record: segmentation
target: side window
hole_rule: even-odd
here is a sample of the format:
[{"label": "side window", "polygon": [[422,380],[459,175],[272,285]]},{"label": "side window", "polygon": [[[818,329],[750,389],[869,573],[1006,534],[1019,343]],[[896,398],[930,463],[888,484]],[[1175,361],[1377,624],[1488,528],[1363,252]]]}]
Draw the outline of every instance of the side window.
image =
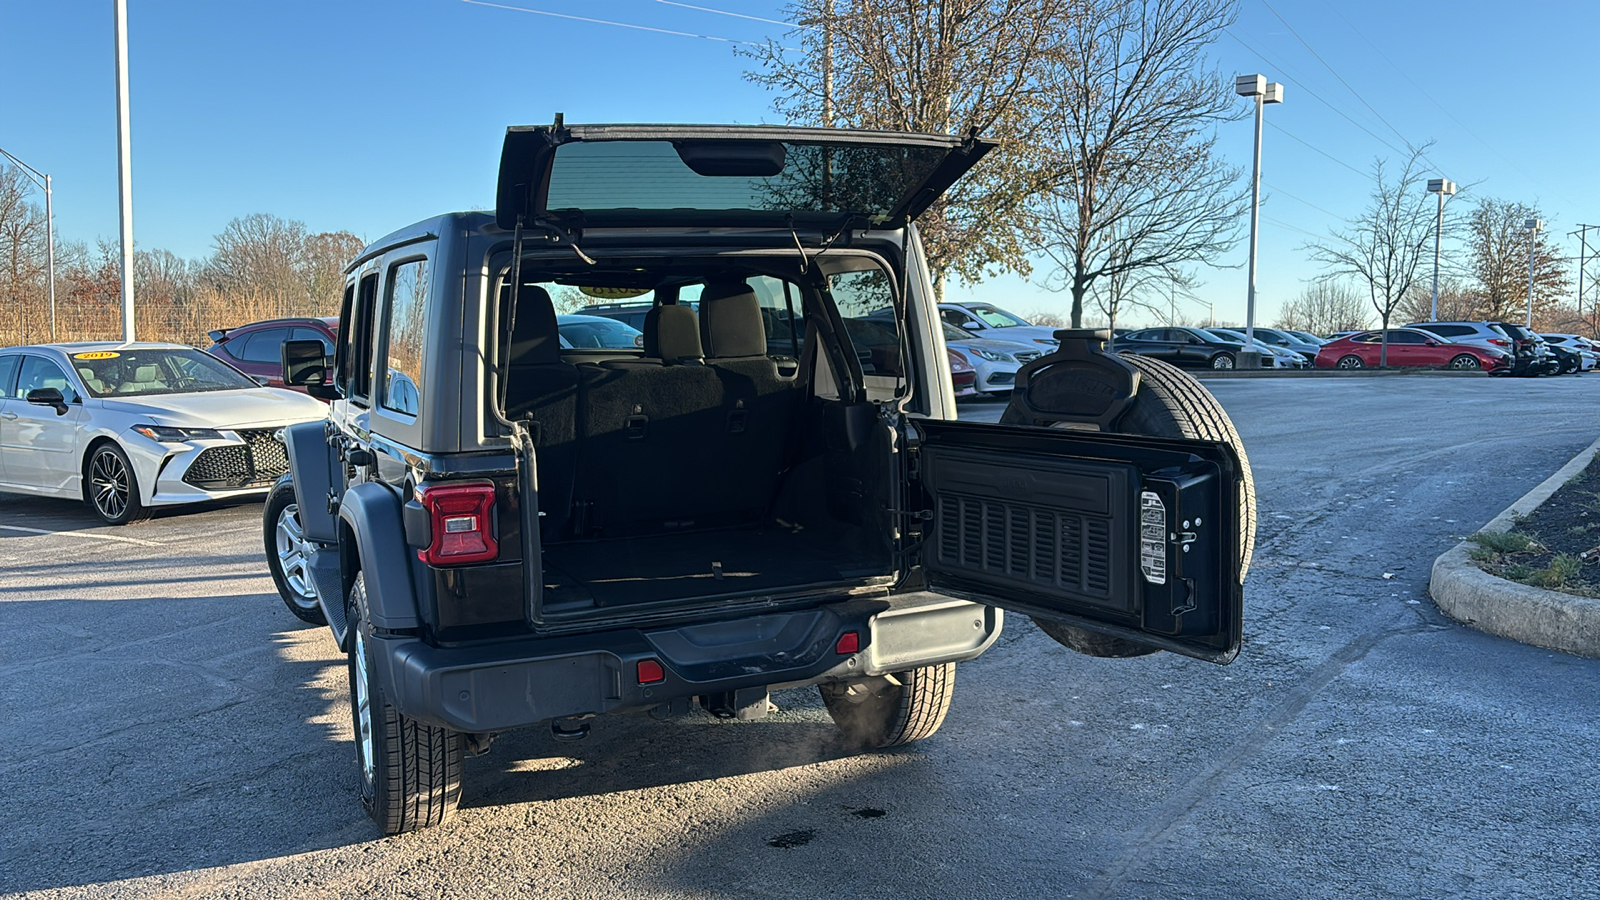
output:
[{"label": "side window", "polygon": [[80,399],[63,370],[53,362],[43,358],[32,356],[25,356],[21,365],[20,374],[12,396],[19,399],[25,398],[30,391],[43,388],[57,388],[67,402],[76,402]]},{"label": "side window", "polygon": [[766,338],[768,355],[800,357],[804,339],[804,323],[800,289],[789,282],[770,276],[761,275],[748,278],[747,282],[758,297]]},{"label": "side window", "polygon": [[357,288],[350,316],[342,317],[342,321],[350,323],[348,333],[342,335],[341,382],[348,386],[347,395],[367,407],[371,391],[373,348],[373,317],[379,277],[374,273],[362,278]]},{"label": "side window", "polygon": [[972,317],[958,310],[946,309],[941,311],[941,315],[946,322],[966,329],[983,328],[983,324]]},{"label": "side window", "polygon": [[332,343],[325,333],[313,328],[294,327],[291,340],[316,340],[322,343],[325,354],[332,353],[334,348]]},{"label": "side window", "polygon": [[283,328],[273,328],[258,331],[248,336],[242,348],[236,351],[235,358],[243,362],[260,363],[279,363],[281,359],[281,345],[288,339],[289,329]]},{"label": "side window", "polygon": [[383,408],[408,415],[418,415],[420,394],[424,387],[422,367],[425,342],[425,317],[429,275],[427,259],[416,259],[390,267],[385,304],[385,363],[382,369],[383,388],[381,401]]},{"label": "side window", "polygon": [[11,396],[11,385],[17,370],[20,357],[15,355],[9,356],[0,356],[0,399]]}]

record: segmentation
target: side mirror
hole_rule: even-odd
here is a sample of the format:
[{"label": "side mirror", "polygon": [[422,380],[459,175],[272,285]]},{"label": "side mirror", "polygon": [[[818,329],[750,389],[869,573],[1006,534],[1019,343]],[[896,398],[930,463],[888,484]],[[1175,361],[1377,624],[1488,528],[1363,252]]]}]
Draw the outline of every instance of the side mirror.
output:
[{"label": "side mirror", "polygon": [[270,379],[268,376],[258,375],[252,376],[258,385],[265,387],[270,385]]},{"label": "side mirror", "polygon": [[314,386],[332,388],[329,363],[322,342],[317,340],[289,340],[281,345],[281,372],[284,385],[291,387],[306,387],[309,393]]},{"label": "side mirror", "polygon": [[1439,346],[1439,341],[1432,339],[1426,339],[1424,343],[1428,346]]},{"label": "side mirror", "polygon": [[65,415],[69,410],[62,393],[58,388],[49,387],[30,390],[26,396],[26,401],[30,404],[54,407],[58,416]]}]

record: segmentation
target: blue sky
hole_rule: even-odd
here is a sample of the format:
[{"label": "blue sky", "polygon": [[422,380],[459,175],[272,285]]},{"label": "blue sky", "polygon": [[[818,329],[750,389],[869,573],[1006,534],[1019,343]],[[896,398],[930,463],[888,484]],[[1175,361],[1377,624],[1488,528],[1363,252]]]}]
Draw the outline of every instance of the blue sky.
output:
[{"label": "blue sky", "polygon": [[[558,110],[570,121],[776,122],[766,91],[743,80],[750,61],[734,55],[732,43],[577,21],[454,0],[294,0],[270,3],[128,0],[135,233],[138,244],[196,258],[210,253],[212,237],[233,217],[262,212],[303,220],[313,230],[349,229],[370,239],[427,215],[491,204],[501,137],[506,125],[547,123]],[[1578,3],[1495,4],[1302,0],[1242,0],[1238,22],[1212,52],[1224,75],[1260,72],[1286,84],[1286,103],[1269,108],[1264,151],[1258,321],[1266,321],[1319,270],[1300,246],[1363,206],[1374,157],[1398,158],[1402,140],[1439,142],[1429,155],[1445,176],[1492,197],[1537,203],[1567,252],[1576,255],[1575,223],[1600,221],[1589,66],[1600,6]],[[72,240],[114,239],[118,229],[111,3],[105,0],[0,3],[0,147],[54,177],[57,232]],[[735,40],[758,41],[782,28],[657,0],[503,0],[515,6]],[[1179,314],[1243,321],[1245,286],[1242,244],[1227,268],[1203,271],[1199,300],[1183,302]],[[951,290],[1022,311],[1066,308],[1069,298],[1013,276]],[[690,0],[694,5],[776,20],[780,5],[770,0]],[[1247,118],[1224,128],[1221,141],[1231,161],[1249,167],[1252,125]]]}]

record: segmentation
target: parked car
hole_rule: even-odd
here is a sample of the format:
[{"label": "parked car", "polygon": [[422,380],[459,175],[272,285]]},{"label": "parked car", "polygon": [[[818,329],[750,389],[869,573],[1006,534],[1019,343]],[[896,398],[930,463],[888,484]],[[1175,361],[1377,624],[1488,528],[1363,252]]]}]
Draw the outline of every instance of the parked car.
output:
[{"label": "parked car", "polygon": [[1311,346],[1318,347],[1327,342],[1328,339],[1305,331],[1285,329],[1275,329],[1298,338]]},{"label": "parked car", "polygon": [[[1274,346],[1257,337],[1254,345],[1261,357],[1261,367],[1279,369],[1301,369],[1309,366],[1312,362],[1297,352],[1284,348]],[[1215,336],[1220,340],[1245,346],[1249,345],[1244,332],[1226,328],[1208,328],[1203,330]]]},{"label": "parked car", "polygon": [[978,375],[975,367],[964,354],[952,348],[947,348],[947,355],[949,360],[951,376],[956,398],[965,398],[974,396],[978,393],[976,386]]},{"label": "parked car", "polygon": [[1311,340],[1299,333],[1281,329],[1258,327],[1253,328],[1256,339],[1275,348],[1294,352],[1303,357],[1307,366],[1312,364],[1323,343],[1321,339]]},{"label": "parked car", "polygon": [[961,353],[976,371],[975,390],[990,394],[1010,393],[1015,383],[1016,375],[1021,366],[1041,356],[1043,352],[1039,345],[981,338],[965,330],[946,323],[944,327],[945,340],[948,347]]},{"label": "parked car", "polygon": [[1584,357],[1574,348],[1570,348],[1546,342],[1547,349],[1558,362],[1558,368],[1554,374],[1564,375],[1581,373],[1584,368]]},{"label": "parked car", "polygon": [[577,315],[606,317],[622,322],[642,333],[645,317],[653,306],[652,302],[613,302],[589,305],[576,311]]},{"label": "parked car", "polygon": [[[1509,372],[1511,355],[1505,350],[1484,348],[1475,344],[1457,343],[1420,329],[1400,328],[1388,331],[1387,364],[1391,367],[1432,367],[1459,370],[1482,370],[1494,375]],[[1323,368],[1360,369],[1380,366],[1384,335],[1383,331],[1366,331],[1328,342],[1316,357],[1316,367]]]},{"label": "parked car", "polygon": [[230,365],[195,348],[175,344],[106,342],[37,345],[0,349],[0,491],[83,499],[104,522],[120,525],[147,518],[154,508],[265,492],[287,469],[287,457],[276,433],[287,425],[323,420],[328,407],[306,395],[264,386]]},{"label": "parked car", "polygon": [[281,347],[287,340],[320,340],[331,358],[337,339],[337,317],[294,317],[260,321],[236,327],[211,330],[207,335],[213,342],[207,351],[249,375],[266,379],[265,384],[276,387],[284,387],[281,376]]},{"label": "parked car", "polygon": [[566,349],[635,349],[643,347],[643,333],[617,318],[575,314],[557,316],[559,334]]},{"label": "parked car", "polygon": [[1182,367],[1220,369],[1234,369],[1237,362],[1237,356],[1244,348],[1242,341],[1225,341],[1203,329],[1190,327],[1163,327],[1135,331],[1114,340],[1112,350],[1152,357]]},{"label": "parked car", "polygon": [[[574,741],[601,715],[632,713],[667,718],[700,708],[724,719],[764,718],[771,686],[815,685],[849,747],[886,748],[929,738],[942,724],[955,687],[955,666],[994,647],[1007,609],[1033,618],[1061,645],[1098,656],[1137,656],[1160,648],[1223,664],[1238,654],[1254,517],[1248,463],[1224,409],[1194,379],[1148,360],[1109,357],[1087,340],[1029,365],[1030,396],[1010,400],[1027,425],[956,421],[955,389],[914,221],[995,144],[978,137],[767,126],[557,126],[507,130],[494,213],[454,213],[414,223],[374,242],[349,273],[341,321],[374,323],[341,331],[328,424],[295,425],[285,433],[293,474],[273,489],[262,522],[268,544],[289,539],[303,579],[273,578],[296,616],[325,623],[347,660],[359,796],[384,834],[438,825],[457,805],[466,753],[488,753],[497,733],[534,725]],[[560,349],[550,288],[579,277],[658,290],[692,280],[704,285],[697,309],[662,302],[644,319],[645,348],[594,361]],[[790,296],[805,325],[800,374],[786,376],[767,344],[764,308],[787,309]],[[321,345],[289,343],[286,381],[321,375]],[[412,376],[420,404],[414,415],[391,408],[387,367]],[[1110,403],[1109,435],[1041,425],[1078,423]],[[887,325],[863,320],[883,305],[900,311]],[[864,368],[855,335],[875,341]]]},{"label": "parked car", "polygon": [[1458,343],[1471,344],[1491,350],[1499,350],[1511,354],[1509,373],[1517,376],[1551,374],[1560,367],[1541,341],[1536,341],[1530,333],[1520,327],[1501,322],[1483,321],[1432,321],[1408,324],[1404,327],[1424,330],[1433,335]]},{"label": "parked car", "polygon": [[1540,336],[1553,348],[1564,348],[1573,350],[1579,354],[1581,362],[1581,371],[1591,371],[1600,360],[1600,354],[1595,343],[1589,339],[1576,334],[1564,333],[1545,333]]},{"label": "parked car", "polygon": [[1056,328],[1031,324],[1026,319],[987,303],[968,302],[964,303],[946,302],[938,305],[940,317],[946,322],[981,338],[1037,344],[1047,352],[1055,348],[1058,342],[1054,335]]}]

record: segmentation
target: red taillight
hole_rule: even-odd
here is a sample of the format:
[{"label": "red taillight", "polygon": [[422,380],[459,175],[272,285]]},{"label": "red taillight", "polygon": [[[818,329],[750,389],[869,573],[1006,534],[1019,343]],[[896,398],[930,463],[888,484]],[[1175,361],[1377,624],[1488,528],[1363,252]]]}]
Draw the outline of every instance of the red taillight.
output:
[{"label": "red taillight", "polygon": [[494,485],[487,483],[468,483],[431,486],[417,489],[416,498],[428,513],[431,535],[429,547],[418,551],[418,558],[429,565],[452,565],[483,562],[498,558],[498,545],[494,535],[493,515],[495,495]]},{"label": "red taillight", "polygon": [[860,647],[859,636],[857,632],[847,632],[839,637],[835,647],[835,653],[842,655],[854,654],[859,651]]},{"label": "red taillight", "polygon": [[653,659],[647,659],[637,662],[637,682],[642,685],[656,683],[664,681],[665,677],[664,669],[661,663]]}]

